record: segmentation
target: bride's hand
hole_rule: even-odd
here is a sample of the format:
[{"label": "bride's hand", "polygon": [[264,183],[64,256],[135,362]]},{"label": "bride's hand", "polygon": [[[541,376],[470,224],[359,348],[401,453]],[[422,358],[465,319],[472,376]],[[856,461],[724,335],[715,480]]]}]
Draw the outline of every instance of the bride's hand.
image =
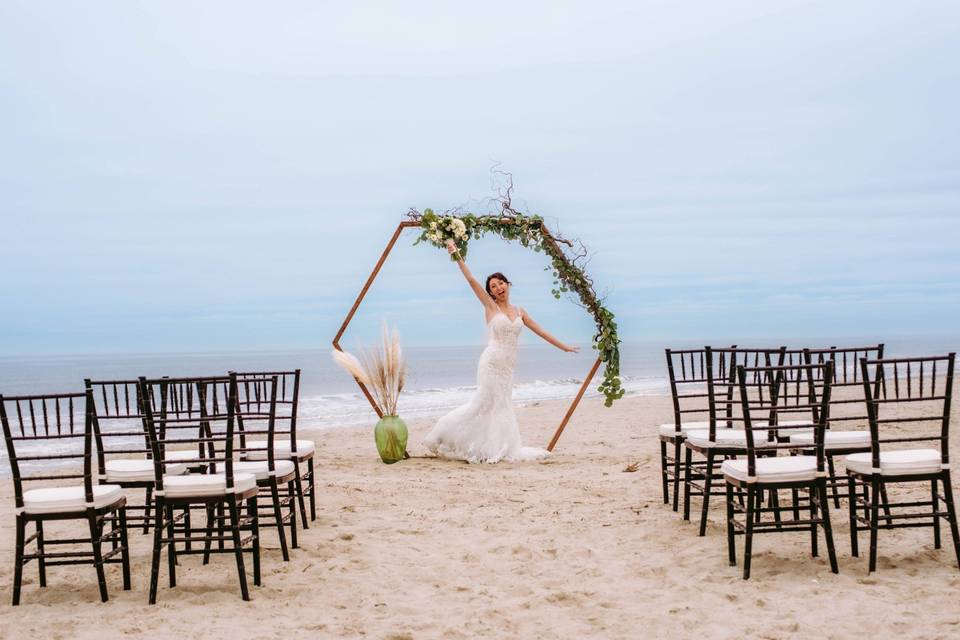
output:
[{"label": "bride's hand", "polygon": [[565,345],[563,349],[564,352],[571,353],[578,353],[580,349],[578,346],[575,346]]},{"label": "bride's hand", "polygon": [[457,246],[452,239],[447,239],[446,244],[447,249],[449,254],[453,254],[459,250]]}]

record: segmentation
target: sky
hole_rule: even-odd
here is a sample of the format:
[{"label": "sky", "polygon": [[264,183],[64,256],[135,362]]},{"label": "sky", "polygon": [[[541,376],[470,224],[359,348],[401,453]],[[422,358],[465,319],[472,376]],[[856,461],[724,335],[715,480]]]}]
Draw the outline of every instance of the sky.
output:
[{"label": "sky", "polygon": [[[955,335],[960,298],[960,4],[920,2],[273,2],[3,2],[0,16],[0,355],[222,351],[321,347],[328,345],[399,220],[410,207],[484,209],[496,163],[514,175],[516,203],[591,249],[589,272],[618,320],[623,340],[670,342],[754,338],[786,341],[792,336],[866,337]],[[479,344],[484,338],[482,311],[453,265],[437,249],[413,245],[412,233],[402,236],[344,340],[368,340],[384,320],[397,326],[408,345]],[[562,340],[589,346],[593,321],[570,301],[553,301],[542,255],[491,238],[472,244],[469,263],[479,277],[501,270],[514,282],[513,299]]]}]

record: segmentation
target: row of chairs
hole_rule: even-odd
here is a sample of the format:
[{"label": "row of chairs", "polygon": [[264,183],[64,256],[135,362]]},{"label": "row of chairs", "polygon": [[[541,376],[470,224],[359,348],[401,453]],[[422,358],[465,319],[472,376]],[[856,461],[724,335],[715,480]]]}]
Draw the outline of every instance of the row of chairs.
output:
[{"label": "row of chairs", "polygon": [[[869,571],[876,570],[878,530],[912,527],[933,527],[935,548],[941,547],[940,523],[947,520],[960,566],[960,541],[950,479],[949,425],[955,355],[913,358],[883,358],[884,344],[869,347],[812,349],[740,348],[666,349],[675,422],[659,426],[663,501],[679,511],[682,491],[683,518],[689,521],[692,500],[700,498],[699,535],[706,535],[711,496],[725,499],[729,560],[735,565],[735,536],[745,535],[744,579],[749,577],[753,534],[774,531],[810,531],[813,556],[817,555],[817,527],[824,531],[833,572],[838,571],[828,510],[847,502],[852,555],[859,556],[858,533],[870,531]],[[888,485],[904,491],[918,483],[929,485],[922,500],[911,494],[895,503],[888,495]],[[836,472],[842,461],[844,478]]]},{"label": "row of chairs", "polygon": [[[298,510],[303,528],[316,518],[314,442],[296,437],[300,375],[300,371],[230,373],[222,376],[123,380],[87,380],[82,393],[0,396],[0,416],[13,479],[16,510],[16,538],[13,604],[19,605],[24,565],[37,561],[40,587],[46,587],[46,567],[70,564],[94,564],[103,602],[108,596],[104,565],[122,564],[123,590],[131,589],[128,526],[154,533],[149,602],[156,603],[162,550],[166,550],[170,588],[176,585],[177,556],[202,553],[204,565],[214,553],[234,553],[243,600],[249,597],[243,553],[252,555],[254,585],[261,585],[260,528],[276,528],[283,560],[289,560],[287,538],[297,548]],[[44,523],[62,520],[87,521],[87,537],[53,538],[44,532]],[[128,503],[129,494],[144,491],[143,504]],[[203,524],[194,522],[198,514],[205,516]],[[69,544],[74,550],[58,551]],[[27,536],[31,522],[35,532]]]}]

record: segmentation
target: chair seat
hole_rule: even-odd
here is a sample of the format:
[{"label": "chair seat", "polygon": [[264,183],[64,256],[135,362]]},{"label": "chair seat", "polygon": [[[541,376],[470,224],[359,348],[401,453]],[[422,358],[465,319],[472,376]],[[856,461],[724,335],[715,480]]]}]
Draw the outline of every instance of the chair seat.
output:
[{"label": "chair seat", "polygon": [[[940,452],[934,449],[913,449],[909,450],[893,450],[880,452],[880,475],[916,475],[940,472],[942,468],[942,458]],[[871,475],[873,471],[872,460],[872,453],[856,453],[848,455],[844,458],[847,469],[863,475]]]},{"label": "chair seat", "polygon": [[[824,445],[825,449],[846,449],[858,447],[870,448],[871,438],[869,431],[846,431],[826,430],[824,433]],[[814,435],[811,433],[790,434],[790,443],[805,446],[813,446],[814,442]]]},{"label": "chair seat", "polygon": [[[691,431],[686,434],[688,443],[702,447],[739,447],[746,448],[747,442],[746,431],[742,429],[735,429],[724,428],[715,430],[715,441],[710,441],[709,430],[701,430]],[[754,435],[754,443],[757,448],[768,446],[776,446],[775,442],[766,442],[766,432],[757,431]]]},{"label": "chair seat", "polygon": [[[145,459],[141,460],[133,459],[112,459],[105,462],[106,482],[150,482],[155,480],[153,460]],[[178,464],[166,464],[165,473],[169,475],[181,475],[187,471],[186,465]]]},{"label": "chair seat", "polygon": [[678,435],[682,435],[691,430],[700,430],[709,428],[709,421],[697,421],[693,422],[682,423],[680,431],[677,432],[675,423],[670,423],[659,425],[659,435],[676,437]]},{"label": "chair seat", "polygon": [[[271,475],[268,468],[268,462],[265,460],[256,460],[252,461],[237,461],[233,463],[234,473],[243,473],[254,474],[257,481],[267,479]],[[283,477],[293,473],[295,468],[294,463],[287,459],[277,459],[274,463],[275,470],[272,475],[276,477]]]},{"label": "chair seat", "polygon": [[[72,486],[70,487],[48,487],[29,490],[23,493],[24,511],[31,514],[39,514],[62,513],[82,511],[87,509],[84,486]],[[97,509],[109,506],[124,498],[124,492],[120,486],[107,484],[93,486],[93,507]]]},{"label": "chair seat", "polygon": [[[251,440],[246,443],[247,452],[245,457],[249,460],[263,460],[267,459],[267,441]],[[281,439],[277,438],[274,443],[274,452],[275,458],[292,458],[294,455],[291,449],[291,443],[289,439]],[[313,440],[297,439],[296,452],[296,457],[303,457],[311,455],[315,450],[315,444]]]},{"label": "chair seat", "polygon": [[[191,475],[165,475],[163,480],[165,496],[174,498],[191,497],[198,497],[227,495],[225,474],[193,474]],[[256,477],[250,473],[235,473],[233,493],[241,493],[256,488]]]},{"label": "chair seat", "polygon": [[815,456],[783,456],[783,457],[756,458],[756,479],[748,478],[748,463],[747,459],[725,460],[720,469],[724,475],[743,482],[775,483],[782,482],[798,482],[815,480],[818,475]]}]

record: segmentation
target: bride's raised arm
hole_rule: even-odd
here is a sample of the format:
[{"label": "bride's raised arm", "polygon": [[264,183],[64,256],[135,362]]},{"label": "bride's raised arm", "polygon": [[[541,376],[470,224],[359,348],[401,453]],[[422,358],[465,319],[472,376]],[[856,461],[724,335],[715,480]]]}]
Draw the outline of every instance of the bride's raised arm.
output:
[{"label": "bride's raised arm", "polygon": [[447,239],[447,246],[448,251],[451,255],[456,254],[457,262],[460,269],[471,288],[485,308],[488,314],[488,320],[490,314],[496,313],[498,310],[495,302],[480,283],[475,278],[458,252],[458,248],[452,240]]},{"label": "bride's raised arm", "polygon": [[552,345],[563,351],[574,353],[579,352],[579,347],[567,345],[560,341],[545,330],[522,308],[521,312],[524,324],[533,332]]}]

